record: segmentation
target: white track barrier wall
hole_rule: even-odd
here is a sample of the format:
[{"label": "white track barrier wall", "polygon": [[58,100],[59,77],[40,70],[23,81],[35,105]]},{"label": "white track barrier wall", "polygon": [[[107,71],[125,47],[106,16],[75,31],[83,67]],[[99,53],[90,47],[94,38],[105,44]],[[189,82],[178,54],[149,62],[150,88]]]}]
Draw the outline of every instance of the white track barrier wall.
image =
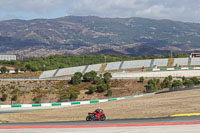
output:
[{"label": "white track barrier wall", "polygon": [[168,62],[168,59],[155,59],[153,65],[160,66],[167,66]]},{"label": "white track barrier wall", "polygon": [[114,70],[119,70],[119,68],[121,64],[121,62],[115,62],[111,63],[107,63],[107,67],[106,65],[105,71]]},{"label": "white track barrier wall", "polygon": [[39,78],[41,79],[46,78],[52,78],[55,73],[57,70],[52,70],[48,71],[44,71]]},{"label": "white track barrier wall", "polygon": [[86,73],[92,71],[96,71],[96,72],[100,71],[100,69],[102,65],[103,64],[97,64],[93,65],[89,65],[86,71],[84,72]]},{"label": "white track barrier wall", "polygon": [[187,66],[188,64],[188,62],[189,58],[175,58],[174,61],[173,66],[179,65],[183,66]]},{"label": "white track barrier wall", "polygon": [[160,78],[169,77],[167,76],[172,75],[174,77],[179,77],[179,78],[184,76],[187,77],[196,77],[194,76],[199,77],[200,75],[200,70],[185,70],[173,71],[167,70],[169,71],[161,71],[149,72],[133,73],[112,73],[112,78],[114,79],[133,78],[139,78],[143,76],[143,77],[148,78]]},{"label": "white track barrier wall", "polygon": [[137,60],[133,61],[125,61],[122,67],[122,69],[127,69],[136,68],[140,68],[144,66],[145,67],[150,67],[151,61],[152,60]]},{"label": "white track barrier wall", "polygon": [[191,65],[200,65],[200,58],[192,58],[191,61]]},{"label": "white track barrier wall", "polygon": [[59,69],[59,70],[55,76],[57,77],[62,76],[68,75],[72,75],[77,72],[83,72],[83,70],[84,70],[86,66],[78,66],[80,67],[75,67],[69,68]]}]

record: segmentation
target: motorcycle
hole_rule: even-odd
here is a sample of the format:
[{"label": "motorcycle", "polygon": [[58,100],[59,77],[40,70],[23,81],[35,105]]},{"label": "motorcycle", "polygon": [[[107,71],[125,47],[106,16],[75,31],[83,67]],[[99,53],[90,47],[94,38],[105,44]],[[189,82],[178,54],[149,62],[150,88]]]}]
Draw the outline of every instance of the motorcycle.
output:
[{"label": "motorcycle", "polygon": [[88,116],[86,117],[86,121],[96,121],[100,120],[101,121],[105,121],[106,120],[106,116],[105,116],[104,112],[100,113],[99,112],[100,117],[98,120],[98,116],[94,113],[88,113]]}]

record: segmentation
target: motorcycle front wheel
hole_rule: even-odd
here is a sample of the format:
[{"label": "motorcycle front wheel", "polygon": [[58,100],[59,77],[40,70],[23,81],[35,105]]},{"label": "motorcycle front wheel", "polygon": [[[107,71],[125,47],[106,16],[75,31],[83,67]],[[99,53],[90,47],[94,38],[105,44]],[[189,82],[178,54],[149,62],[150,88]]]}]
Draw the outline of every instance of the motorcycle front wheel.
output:
[{"label": "motorcycle front wheel", "polygon": [[103,114],[100,118],[101,121],[105,121],[106,120],[106,116],[104,115]]}]

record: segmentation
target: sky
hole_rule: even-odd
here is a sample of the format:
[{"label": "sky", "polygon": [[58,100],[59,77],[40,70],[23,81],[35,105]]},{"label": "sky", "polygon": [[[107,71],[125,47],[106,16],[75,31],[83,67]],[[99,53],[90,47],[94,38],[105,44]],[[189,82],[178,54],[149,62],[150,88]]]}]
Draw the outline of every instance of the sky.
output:
[{"label": "sky", "polygon": [[117,17],[123,18],[132,17],[140,17],[156,19],[168,19],[177,21],[190,22],[195,22],[200,23],[200,0],[0,0],[0,20],[19,19],[23,19],[27,20],[39,18],[54,18],[72,15],[75,16],[87,16],[112,17],[110,18]]}]

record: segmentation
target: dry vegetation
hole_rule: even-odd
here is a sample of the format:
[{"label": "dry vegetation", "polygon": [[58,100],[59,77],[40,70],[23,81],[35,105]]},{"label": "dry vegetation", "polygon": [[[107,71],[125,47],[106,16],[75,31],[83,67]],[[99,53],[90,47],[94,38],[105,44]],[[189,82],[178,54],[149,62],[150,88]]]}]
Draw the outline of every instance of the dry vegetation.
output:
[{"label": "dry vegetation", "polygon": [[32,78],[39,78],[39,76],[43,73],[40,71],[36,72],[32,72],[28,71],[24,73],[14,74],[16,73],[11,74],[11,73],[0,74],[0,79],[11,79],[15,78],[19,79]]},{"label": "dry vegetation", "polygon": [[[90,82],[82,82],[81,84],[74,86],[68,83],[70,81],[54,81],[50,80],[52,81],[0,81],[0,96],[1,98],[3,93],[8,95],[6,101],[1,101],[0,104],[10,104],[13,93],[18,95],[17,101],[13,101],[13,104],[24,104],[37,103],[58,102],[60,96],[66,93],[69,97],[71,96],[67,94],[69,94],[75,91],[78,95],[79,96],[75,99],[71,99],[74,100],[89,100],[100,99],[109,98],[106,96],[106,92],[100,93],[87,94],[88,90],[87,88],[92,85],[91,84]],[[147,81],[143,83],[138,83],[137,80],[112,80],[111,83],[111,89],[113,93],[111,97],[118,97],[134,95],[143,93],[146,91],[145,87],[144,87]]]},{"label": "dry vegetation", "polygon": [[118,101],[110,101],[112,102],[94,104],[69,107],[57,109],[29,112],[24,113],[8,114],[4,114],[0,115],[0,120],[4,121],[15,122],[30,122],[51,121],[66,121],[85,120],[87,113],[92,111],[98,107],[102,107],[106,114],[108,119],[114,119],[135,118],[139,118],[162,117],[166,117],[173,114],[186,113],[195,113],[199,112],[200,108],[199,104],[200,102],[200,90],[186,90],[188,91],[169,92],[171,93],[160,94],[142,97],[124,100]]}]

